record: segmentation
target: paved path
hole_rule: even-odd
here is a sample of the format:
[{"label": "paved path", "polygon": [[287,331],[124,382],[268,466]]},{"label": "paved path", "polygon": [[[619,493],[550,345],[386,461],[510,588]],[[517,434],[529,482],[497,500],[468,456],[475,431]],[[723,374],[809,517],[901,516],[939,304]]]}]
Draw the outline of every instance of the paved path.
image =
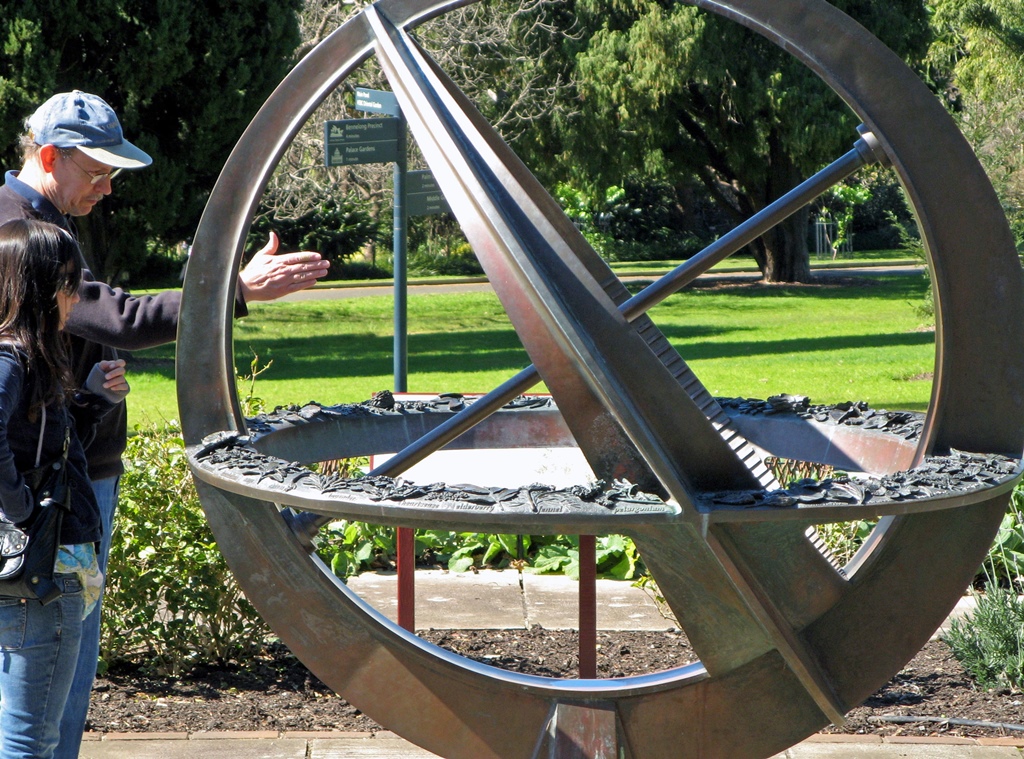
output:
[{"label": "paved path", "polygon": [[[117,738],[109,740],[83,742],[81,759],[433,759],[437,756],[390,734],[329,734],[325,737],[313,737],[309,734],[250,734],[235,734],[147,737],[140,739]],[[914,759],[1022,759],[1024,740],[1018,746],[940,743],[923,740],[890,742],[852,736],[852,740],[841,742],[824,742],[819,738],[806,741],[778,755],[773,759],[896,759],[906,757]]]},{"label": "paved path", "polygon": [[[562,575],[521,574],[512,570],[453,573],[437,570],[416,570],[415,627],[419,629],[527,629],[536,625],[549,629],[578,629],[577,582]],[[651,593],[624,581],[598,579],[596,583],[597,597],[597,627],[602,630],[667,630],[679,627],[666,608],[658,605]],[[347,585],[364,600],[393,621],[397,621],[397,575],[392,572],[384,573],[366,572],[350,579]],[[961,616],[973,607],[973,598],[964,597],[949,618]],[[949,625],[948,619],[936,632],[936,636]]]},{"label": "paved path", "polygon": [[[329,300],[376,296],[393,296],[394,290],[391,280],[382,280],[376,284],[371,281],[352,283],[341,286],[327,283],[283,297],[281,301]],[[420,282],[413,280],[408,285],[408,293],[412,295],[424,293],[433,294],[471,292],[493,292],[491,285],[483,278],[469,277],[464,280],[439,283],[429,280]],[[820,278],[846,276],[870,276],[884,274],[921,274],[922,266],[901,264],[897,265],[875,266],[870,265],[818,268],[812,270],[813,275]],[[714,272],[700,276],[700,281],[705,282],[716,280],[738,282],[755,282],[761,279],[760,273],[745,271],[730,272]],[[623,274],[620,278],[623,282],[637,281],[653,281],[664,275],[667,271],[653,271],[642,275],[634,274]]]}]

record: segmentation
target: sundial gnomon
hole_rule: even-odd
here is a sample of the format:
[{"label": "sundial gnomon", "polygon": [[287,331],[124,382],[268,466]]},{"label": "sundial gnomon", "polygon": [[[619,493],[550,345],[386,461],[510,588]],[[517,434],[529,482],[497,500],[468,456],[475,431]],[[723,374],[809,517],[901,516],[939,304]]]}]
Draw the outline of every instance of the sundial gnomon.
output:
[{"label": "sundial gnomon", "polygon": [[[858,705],[914,655],[951,608],[985,555],[1015,482],[1023,439],[1020,267],[998,201],[968,146],[932,94],[894,53],[822,0],[696,2],[766,36],[801,60],[839,94],[864,122],[849,154],[637,296],[631,296],[524,166],[408,34],[419,22],[467,3],[382,0],[349,20],[302,61],[268,100],[232,153],[204,213],[189,268],[179,336],[179,397],[186,443],[210,524],[244,591],[283,640],[314,673],[374,719],[433,752],[450,757],[566,756],[563,740],[578,741],[581,756],[759,757],[782,750]],[[469,408],[390,415],[353,407],[318,409],[249,428],[236,401],[231,343],[234,279],[252,210],[282,152],[316,106],[370,54],[376,55],[428,163],[534,364]],[[914,435],[897,434],[884,423],[868,429],[792,412],[766,416],[715,400],[646,315],[650,308],[860,166],[891,162],[907,191],[930,257],[936,306],[936,361],[932,400]],[[347,590],[309,549],[301,524],[335,516],[404,526],[504,533],[623,533],[632,537],[701,661],[675,670],[616,680],[557,680],[506,673],[453,655],[395,627]],[[401,450],[382,474],[395,474],[460,434],[456,446],[526,434],[540,446],[573,440],[608,487],[604,492],[477,492],[404,490],[386,478],[357,483],[313,475],[302,463]],[[762,461],[764,453],[874,473],[870,488],[786,498]],[[883,517],[866,546],[848,566],[838,568],[807,535],[814,524],[866,517]],[[549,388],[558,408],[506,405],[540,380]]]}]

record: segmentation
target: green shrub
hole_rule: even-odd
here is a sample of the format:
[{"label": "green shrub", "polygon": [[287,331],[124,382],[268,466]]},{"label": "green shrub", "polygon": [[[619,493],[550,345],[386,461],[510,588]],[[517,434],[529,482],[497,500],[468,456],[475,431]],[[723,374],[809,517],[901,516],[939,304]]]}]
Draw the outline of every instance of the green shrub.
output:
[{"label": "green shrub", "polygon": [[984,582],[985,593],[976,593],[976,610],[963,620],[954,620],[943,638],[955,657],[983,688],[1009,688],[1016,691],[1024,688],[1024,602],[1018,594],[1024,582],[1024,486],[1018,485],[1012,494],[1009,508],[1004,516],[995,540],[975,580],[976,586]]},{"label": "green shrub", "polygon": [[362,280],[389,279],[393,276],[390,261],[375,263],[363,260],[349,260],[337,265],[332,264],[332,271],[335,276],[331,278],[341,280]]},{"label": "green shrub", "polygon": [[462,241],[452,245],[450,240],[446,240],[444,244],[423,244],[409,257],[407,269],[410,275],[417,276],[478,276],[484,273],[482,266],[468,243]]},{"label": "green shrub", "polygon": [[188,468],[181,433],[173,423],[165,428],[138,429],[128,442],[108,572],[108,583],[104,605],[102,655],[105,660],[124,659],[144,663],[147,669],[166,675],[187,671],[193,664],[241,660],[261,650],[270,630],[242,594],[217,547],[202,510]]},{"label": "green shrub", "polygon": [[1024,684],[1024,603],[1013,589],[1007,589],[996,583],[988,583],[985,594],[977,594],[977,604],[975,610],[963,620],[952,619],[949,629],[943,637],[955,657],[983,688],[1009,688],[1015,691],[1020,690]]},{"label": "green shrub", "polygon": [[601,191],[580,188],[567,183],[559,183],[555,189],[555,196],[565,212],[595,250],[608,261],[648,261],[685,259],[699,252],[709,240],[702,240],[701,235],[707,236],[702,213],[692,195],[669,184],[630,177],[626,179],[623,186],[610,186]]},{"label": "green shrub", "polygon": [[279,217],[272,211],[262,214],[254,221],[249,242],[250,249],[258,248],[264,244],[270,231],[275,230],[279,235],[283,245],[291,246],[298,250],[316,250],[333,265],[324,280],[341,279],[344,265],[360,251],[375,236],[376,226],[369,214],[349,198],[327,196],[311,209],[296,217],[290,217],[286,213]]}]

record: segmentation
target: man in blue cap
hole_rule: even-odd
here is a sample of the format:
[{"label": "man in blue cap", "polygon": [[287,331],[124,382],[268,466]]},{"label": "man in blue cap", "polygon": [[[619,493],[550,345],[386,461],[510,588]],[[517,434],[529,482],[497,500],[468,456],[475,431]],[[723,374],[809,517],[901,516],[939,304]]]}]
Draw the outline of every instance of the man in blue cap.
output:
[{"label": "man in blue cap", "polygon": [[[75,234],[73,217],[87,215],[112,189],[112,180],[123,170],[140,169],[153,163],[149,155],[125,139],[118,118],[108,104],[95,95],[77,91],[55,95],[38,108],[26,122],[27,130],[21,141],[23,165],[20,171],[7,172],[0,194],[0,224],[16,218],[32,218],[52,222]],[[154,296],[135,297],[95,280],[86,266],[79,301],[64,330],[72,336],[72,356],[77,380],[83,387],[90,368],[99,361],[117,358],[117,350],[139,350],[175,340],[181,293],[170,290]],[[310,286],[327,273],[328,264],[315,251],[276,255],[278,241],[273,232],[267,245],[257,253],[238,276],[236,315],[246,315],[246,302],[275,299]],[[124,469],[120,458],[126,444],[126,409],[124,403],[104,418],[87,450],[89,474],[100,505],[104,534],[99,553],[100,568],[105,574],[119,478]],[[62,721],[60,742],[54,756],[58,759],[77,758],[99,654],[100,606],[84,620],[78,668]]]},{"label": "man in blue cap", "polygon": [[124,139],[119,121],[113,111],[101,98],[77,91],[56,95],[46,102],[26,121],[28,131],[22,145],[26,160],[18,180],[35,188],[63,215],[86,216],[101,199],[112,191],[111,180],[124,169],[136,169],[151,165],[152,157]]}]

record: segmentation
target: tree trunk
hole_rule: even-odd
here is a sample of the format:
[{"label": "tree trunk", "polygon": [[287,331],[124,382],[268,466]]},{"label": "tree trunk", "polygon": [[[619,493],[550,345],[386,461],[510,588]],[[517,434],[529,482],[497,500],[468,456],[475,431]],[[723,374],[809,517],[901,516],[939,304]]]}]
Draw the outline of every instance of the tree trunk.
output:
[{"label": "tree trunk", "polygon": [[[762,271],[764,281],[771,283],[792,282],[806,283],[810,281],[809,251],[807,241],[808,233],[809,211],[805,206],[772,229],[762,237],[764,256]],[[784,148],[779,137],[773,130],[768,138],[769,164],[765,196],[765,206],[781,197],[799,184],[802,180],[793,161]]]},{"label": "tree trunk", "polygon": [[810,281],[809,251],[807,243],[809,212],[806,207],[795,213],[762,237],[764,254],[762,273],[765,282],[774,283],[794,282],[805,283]]},{"label": "tree trunk", "polygon": [[377,197],[371,204],[368,214],[373,223],[374,233],[368,241],[363,245],[363,257],[375,268],[376,266],[376,252],[378,236],[376,230],[379,229],[379,224],[382,208],[382,201]]},{"label": "tree trunk", "polygon": [[94,277],[99,281],[106,282],[107,278],[108,263],[106,259],[107,248],[102,243],[105,231],[102,227],[102,220],[98,219],[98,211],[92,214],[74,219],[78,242],[86,262]]}]

